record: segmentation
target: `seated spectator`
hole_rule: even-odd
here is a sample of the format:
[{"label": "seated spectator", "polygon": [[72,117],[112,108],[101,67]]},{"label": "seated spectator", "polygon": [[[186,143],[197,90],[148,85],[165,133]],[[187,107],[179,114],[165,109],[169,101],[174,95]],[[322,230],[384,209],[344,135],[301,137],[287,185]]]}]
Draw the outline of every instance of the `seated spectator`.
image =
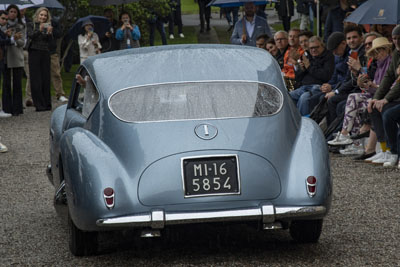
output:
[{"label": "seated spectator", "polygon": [[396,166],[396,163],[399,170],[400,168],[400,161],[398,165],[395,159],[397,154],[397,160],[398,162],[398,157],[400,150],[400,127],[399,129],[400,121],[400,104],[386,110],[385,116],[383,118],[383,122],[384,130],[387,136],[387,141],[394,159],[384,163],[383,167],[389,167]]},{"label": "seated spectator", "polygon": [[289,47],[288,40],[288,35],[286,31],[279,31],[275,33],[274,38],[275,43],[277,48],[278,48],[278,51],[275,57],[281,69],[283,69],[284,63],[284,56],[286,52],[286,51]]},{"label": "seated spectator", "polygon": [[[363,39],[361,29],[357,26],[347,26],[344,31],[346,38],[347,45],[350,49],[347,63],[351,71],[347,73],[346,81],[342,83],[341,86],[334,90],[326,93],[325,98],[327,99],[328,107],[327,122],[329,126],[334,121],[339,113],[344,112],[341,110],[337,110],[338,106],[344,108],[348,95],[355,92],[361,92],[356,82],[357,77],[361,70],[362,66],[366,66],[367,64],[365,56],[365,51],[363,43]],[[339,105],[342,101],[344,104]]]},{"label": "seated spectator", "polygon": [[291,29],[288,34],[288,39],[289,47],[285,53],[284,58],[284,65],[282,70],[285,79],[286,85],[289,91],[293,91],[294,89],[298,87],[295,83],[295,75],[294,66],[303,54],[304,52],[299,43],[299,34],[300,30],[298,29]]},{"label": "seated spectator", "polygon": [[268,24],[266,20],[262,18],[255,15],[256,9],[254,2],[247,2],[244,6],[245,16],[236,23],[230,40],[232,44],[252,46],[256,46],[256,38],[261,34],[267,34],[268,36],[272,36],[272,34]]},{"label": "seated spectator", "polygon": [[314,35],[309,31],[300,31],[299,36],[299,43],[301,47],[304,51],[308,51],[309,49],[309,39]]},{"label": "seated spectator", "polygon": [[266,42],[265,47],[268,52],[269,52],[275,59],[278,53],[278,49],[275,43],[275,40],[273,38],[269,38]]},{"label": "seated spectator", "polygon": [[300,62],[296,66],[296,79],[300,80],[302,86],[291,92],[289,94],[299,109],[301,115],[308,115],[310,111],[309,108],[309,102],[310,96],[314,93],[320,93],[320,85],[329,81],[334,71],[334,58],[331,52],[325,49],[325,47],[321,39],[316,36],[312,36],[309,41],[310,56],[303,55]]},{"label": "seated spectator", "polygon": [[388,68],[391,61],[391,48],[392,44],[384,37],[373,39],[373,46],[367,52],[367,56],[372,57],[377,61],[377,68],[374,74],[373,80],[372,81],[367,73],[360,74],[359,79],[359,84],[362,89],[362,93],[353,93],[348,96],[345,111],[343,126],[341,131],[334,140],[327,142],[331,145],[345,145],[353,143],[353,141],[350,137],[350,132],[354,134],[354,135],[358,133],[360,128],[360,119],[359,114],[363,113],[367,108],[368,100],[372,98],[385,73]]},{"label": "seated spectator", "polygon": [[270,37],[266,34],[262,34],[258,36],[257,35],[256,43],[256,47],[261,48],[266,50],[266,42],[269,38]]},{"label": "seated spectator", "polygon": [[139,40],[141,35],[138,26],[132,23],[129,13],[124,11],[120,14],[119,19],[119,27],[116,32],[116,38],[119,42],[120,44],[119,48],[122,50],[123,49],[136,48],[140,47],[140,45]]},{"label": "seated spectator", "polygon": [[392,60],[385,75],[376,92],[372,100],[369,101],[368,106],[368,110],[371,114],[372,125],[376,133],[378,141],[380,143],[382,151],[368,160],[372,160],[372,163],[393,166],[395,165],[398,159],[398,155],[395,154],[396,150],[393,143],[386,143],[386,136],[392,136],[394,133],[385,133],[385,129],[383,126],[383,120],[386,120],[386,115],[391,109],[400,105],[400,88],[398,68],[400,61],[400,26],[398,25],[393,29],[392,38],[394,44],[396,48],[392,55]]}]

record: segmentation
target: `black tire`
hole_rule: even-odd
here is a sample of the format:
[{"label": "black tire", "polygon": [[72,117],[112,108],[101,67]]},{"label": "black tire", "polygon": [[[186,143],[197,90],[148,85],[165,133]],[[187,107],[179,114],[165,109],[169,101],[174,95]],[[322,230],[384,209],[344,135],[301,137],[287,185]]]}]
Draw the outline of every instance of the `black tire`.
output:
[{"label": "black tire", "polygon": [[78,229],[70,217],[68,212],[68,218],[69,240],[69,247],[72,254],[76,256],[88,256],[97,254],[98,240],[98,232],[86,232]]},{"label": "black tire", "polygon": [[314,243],[318,242],[320,236],[322,231],[323,219],[318,219],[320,220],[312,220],[292,221],[292,222],[289,229],[291,237],[296,241],[300,243]]}]

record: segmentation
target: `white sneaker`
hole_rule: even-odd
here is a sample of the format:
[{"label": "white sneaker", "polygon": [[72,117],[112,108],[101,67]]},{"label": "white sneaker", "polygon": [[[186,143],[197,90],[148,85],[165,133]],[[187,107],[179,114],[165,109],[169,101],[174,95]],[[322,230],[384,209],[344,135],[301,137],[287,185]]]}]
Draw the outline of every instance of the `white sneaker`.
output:
[{"label": "white sneaker", "polygon": [[0,118],[8,118],[12,116],[12,114],[8,113],[6,113],[2,110],[0,110]]},{"label": "white sneaker", "polygon": [[388,161],[388,153],[391,153],[389,151],[383,152],[382,151],[381,157],[374,160],[373,159],[371,163],[376,164],[382,164],[387,161]]},{"label": "white sneaker", "polygon": [[392,154],[391,152],[387,152],[387,161],[383,163],[383,166],[386,167],[395,167],[398,161],[398,155],[396,154]]},{"label": "white sneaker", "polygon": [[184,38],[185,37],[183,33],[181,33],[179,34],[180,38]]},{"label": "white sneaker", "polygon": [[68,102],[68,98],[67,98],[64,96],[60,96],[58,99],[59,102]]},{"label": "white sneaker", "polygon": [[328,141],[329,146],[330,145],[336,146],[341,145],[345,145],[352,144],[353,142],[352,138],[351,140],[349,133],[348,135],[344,135],[340,133],[338,133],[334,140]]},{"label": "white sneaker", "polygon": [[366,162],[371,163],[372,161],[382,157],[383,155],[381,154],[385,152],[380,151],[380,152],[375,154],[375,155],[364,160]]},{"label": "white sneaker", "polygon": [[345,155],[359,155],[363,154],[364,150],[362,146],[360,145],[350,144],[352,145],[348,145],[345,149],[341,149],[339,150],[340,154]]},{"label": "white sneaker", "polygon": [[0,142],[0,153],[3,153],[8,151],[8,149],[5,145]]},{"label": "white sneaker", "polygon": [[172,34],[170,34],[169,37],[169,39],[174,39],[174,35]]}]

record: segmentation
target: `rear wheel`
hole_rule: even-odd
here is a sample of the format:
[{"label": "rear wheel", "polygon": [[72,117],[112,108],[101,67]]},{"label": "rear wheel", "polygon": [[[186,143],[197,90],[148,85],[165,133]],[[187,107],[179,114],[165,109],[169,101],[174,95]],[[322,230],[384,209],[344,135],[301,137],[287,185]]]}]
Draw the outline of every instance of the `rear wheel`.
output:
[{"label": "rear wheel", "polygon": [[87,256],[96,254],[97,250],[98,242],[97,238],[98,236],[98,232],[86,232],[79,229],[76,227],[68,212],[68,217],[69,239],[69,247],[72,254],[76,256]]},{"label": "rear wheel", "polygon": [[293,221],[290,226],[290,234],[295,241],[302,243],[314,243],[318,242],[320,236],[322,231],[323,219],[318,219],[320,220],[309,220]]}]

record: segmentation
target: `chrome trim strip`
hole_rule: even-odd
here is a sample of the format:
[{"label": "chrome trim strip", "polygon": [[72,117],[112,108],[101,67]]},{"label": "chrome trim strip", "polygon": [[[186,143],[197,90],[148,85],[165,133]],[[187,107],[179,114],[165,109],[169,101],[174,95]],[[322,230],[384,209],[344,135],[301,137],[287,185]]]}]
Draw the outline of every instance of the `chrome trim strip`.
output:
[{"label": "chrome trim strip", "polygon": [[[203,155],[197,156],[185,157],[181,158],[181,174],[183,190],[184,198],[207,197],[214,196],[235,195],[240,195],[241,193],[241,185],[240,168],[239,159],[237,154],[218,154],[216,155]],[[226,193],[221,193],[201,195],[189,196],[185,195],[185,185],[184,178],[183,161],[186,159],[208,158],[213,158],[214,157],[235,157],[236,159],[237,168],[238,188],[238,192]]]},{"label": "chrome trim strip", "polygon": [[[138,85],[130,87],[123,88],[116,91],[110,95],[107,101],[108,108],[113,115],[115,117],[119,120],[126,123],[134,123],[138,124],[145,123],[158,123],[165,122],[188,121],[196,121],[217,120],[226,119],[249,118],[258,118],[275,116],[277,114],[283,109],[284,97],[281,89],[278,88],[278,86],[268,83],[260,81],[244,80],[203,80],[201,81],[187,81],[169,82],[148,84],[142,85]],[[270,86],[274,89],[279,93],[281,97],[281,101],[279,109],[273,114],[257,117],[242,116],[238,117],[209,118],[193,119],[180,119],[172,120],[150,121],[146,121],[134,122],[125,120],[116,115],[115,111],[113,110],[111,104],[110,106],[111,99],[114,95],[120,92],[127,90],[143,87],[163,85],[173,84],[192,83],[211,83],[209,82],[216,83],[226,83],[231,82],[231,83],[235,82],[242,83],[253,83],[262,84]]]},{"label": "chrome trim strip", "polygon": [[230,221],[246,221],[261,220],[265,223],[272,223],[279,219],[295,219],[299,217],[309,217],[326,215],[327,208],[323,206],[311,206],[289,207],[275,207],[272,205],[264,205],[259,208],[254,208],[233,210],[196,212],[172,213],[166,213],[163,211],[154,211],[150,214],[100,219],[96,221],[96,224],[101,227],[152,227],[156,229],[160,229],[164,227],[164,225],[171,225],[191,223],[213,222]]}]

